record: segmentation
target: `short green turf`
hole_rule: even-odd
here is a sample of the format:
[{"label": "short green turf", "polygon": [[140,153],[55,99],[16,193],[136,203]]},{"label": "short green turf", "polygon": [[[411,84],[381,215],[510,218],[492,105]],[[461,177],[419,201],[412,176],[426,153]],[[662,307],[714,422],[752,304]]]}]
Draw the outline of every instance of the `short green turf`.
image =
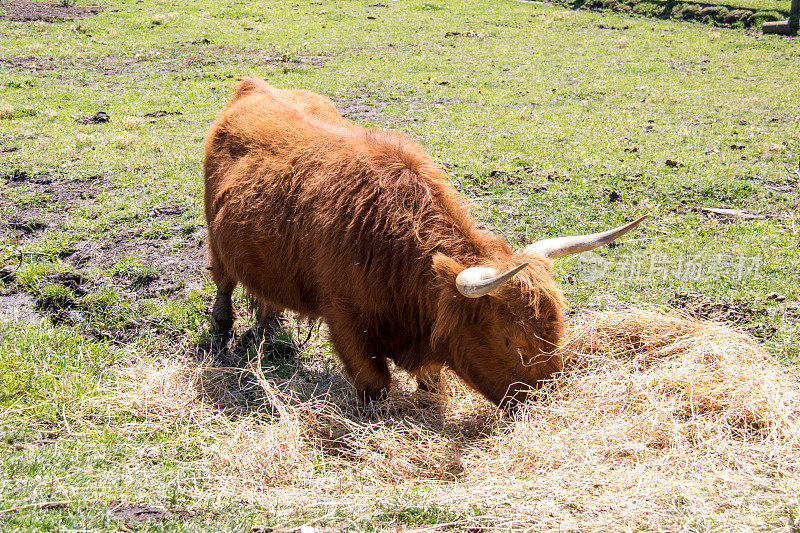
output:
[{"label": "short green turf", "polygon": [[[208,280],[188,287],[176,278],[174,293],[149,294],[138,288],[164,271],[134,248],[124,249],[108,263],[77,265],[70,258],[82,246],[99,246],[109,239],[149,241],[178,256],[202,226],[202,145],[207,127],[224,104],[237,76],[257,75],[280,87],[305,88],[328,95],[354,120],[370,127],[397,129],[422,142],[472,204],[476,218],[518,247],[538,238],[604,229],[647,213],[650,218],[635,235],[586,259],[575,257],[559,261],[554,272],[574,310],[630,304],[667,309],[693,294],[749,311],[740,325],[759,336],[776,359],[789,366],[800,362],[800,228],[798,224],[800,127],[800,41],[751,31],[602,11],[574,10],[532,2],[405,1],[175,2],[120,0],[88,19],[53,22],[0,22],[0,226],[28,212],[50,222],[31,235],[12,228],[0,232],[0,266],[14,270],[15,282],[3,282],[2,292],[30,295],[35,318],[0,324],[0,528],[11,530],[111,529],[118,526],[107,506],[114,499],[201,510],[194,518],[140,526],[149,530],[243,531],[255,526],[285,525],[287,521],[233,499],[211,502],[197,496],[208,488],[205,470],[191,466],[199,450],[171,444],[170,434],[121,430],[136,421],[90,402],[115,380],[113,368],[141,353],[169,353],[175,345],[203,342],[213,286]],[[463,512],[426,505],[423,493],[390,494],[369,521],[342,513],[319,522],[368,530],[414,527],[462,520]],[[13,181],[18,173],[72,183],[67,214],[34,180]],[[140,460],[142,446],[160,444],[163,459],[150,463]],[[103,110],[112,118],[108,123],[82,125],[75,120]],[[715,216],[701,208],[734,208],[753,218]],[[774,10],[780,3],[755,0],[743,7]],[[287,523],[297,525],[317,516],[298,513]],[[36,504],[65,500],[72,504],[43,509]],[[66,281],[79,275],[88,281],[76,289]],[[180,206],[175,215],[160,214],[166,206]],[[82,201],[83,186],[96,196]]]}]

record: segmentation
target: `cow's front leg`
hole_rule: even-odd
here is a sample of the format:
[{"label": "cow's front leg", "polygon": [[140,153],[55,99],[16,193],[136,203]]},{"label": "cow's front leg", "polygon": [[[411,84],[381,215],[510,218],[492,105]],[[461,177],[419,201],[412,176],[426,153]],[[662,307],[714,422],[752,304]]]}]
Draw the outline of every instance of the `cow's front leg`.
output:
[{"label": "cow's front leg", "polygon": [[[212,325],[212,331],[216,337],[228,340],[231,333],[235,315],[232,299],[232,293],[238,283],[233,276],[229,275],[222,261],[220,261],[219,256],[215,251],[214,241],[210,238],[209,243],[209,269],[212,279],[217,287],[216,297],[210,313]],[[214,234],[210,233],[209,238]]]},{"label": "cow's front leg", "polygon": [[214,335],[223,338],[228,338],[231,333],[235,315],[232,299],[232,290],[225,290],[218,287],[215,300],[211,310],[212,328]]},{"label": "cow's front leg", "polygon": [[422,405],[431,407],[441,403],[444,399],[445,389],[442,376],[442,369],[441,365],[435,364],[430,364],[421,368],[413,373],[417,382],[418,399]]},{"label": "cow's front leg", "polygon": [[387,392],[391,381],[391,376],[385,358],[370,341],[369,336],[363,329],[349,324],[337,323],[329,323],[331,338],[332,342],[350,377],[362,400],[369,401],[380,399]]}]

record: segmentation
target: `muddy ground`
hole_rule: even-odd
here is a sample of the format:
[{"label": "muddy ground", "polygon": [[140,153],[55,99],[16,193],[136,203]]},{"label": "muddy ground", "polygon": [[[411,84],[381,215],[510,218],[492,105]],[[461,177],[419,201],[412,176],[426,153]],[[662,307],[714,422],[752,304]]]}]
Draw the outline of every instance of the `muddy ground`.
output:
[{"label": "muddy ground", "polygon": [[105,10],[104,6],[95,4],[87,5],[79,5],[69,0],[50,2],[23,0],[0,0],[0,19],[21,22],[41,21],[50,22],[73,19],[82,19]]},{"label": "muddy ground", "polygon": [[670,299],[669,304],[691,318],[706,320],[727,324],[743,330],[762,340],[769,340],[777,331],[777,327],[757,322],[767,316],[767,310],[757,308],[747,301],[739,300],[728,301],[697,293],[691,292],[686,293],[678,292]]},{"label": "muddy ground", "polygon": [[[103,186],[101,177],[97,176],[84,180],[55,180],[49,173],[44,173],[32,175],[17,169],[2,176],[4,186],[10,190],[19,187],[25,187],[43,197],[42,202],[14,205],[8,194],[3,194],[1,204],[8,215],[0,226],[0,237],[12,237],[16,240],[33,237],[65,218],[66,210],[80,206],[88,200],[93,200]],[[58,205],[56,209],[51,208]]]},{"label": "muddy ground", "polygon": [[331,97],[331,99],[343,117],[359,123],[377,123],[391,127],[395,125],[411,123],[417,120],[409,115],[420,110],[448,106],[460,103],[460,100],[452,98],[444,98],[432,99],[408,97],[391,101],[384,100],[386,94],[390,92],[387,88],[379,86],[372,86],[344,92]]},{"label": "muddy ground", "polygon": [[[0,177],[3,187],[0,197],[0,211],[7,214],[0,223],[0,239],[9,242],[13,263],[0,270],[0,319],[16,318],[35,323],[45,315],[55,322],[79,322],[87,318],[88,311],[78,299],[102,288],[113,289],[132,301],[167,296],[180,298],[186,291],[200,288],[206,282],[205,271],[206,259],[204,226],[188,227],[181,217],[186,212],[183,206],[172,204],[159,206],[135,227],[126,227],[108,235],[93,235],[68,245],[59,253],[52,255],[25,250],[35,250],[36,241],[45,237],[46,232],[63,232],[69,228],[68,212],[96,201],[98,196],[109,191],[110,187],[102,175],[81,181],[44,174],[31,175],[17,170]],[[36,280],[36,286],[23,287],[18,281],[16,271],[32,259],[62,263],[64,271],[42,276]],[[115,265],[124,259],[131,259],[147,267],[143,272],[114,272]],[[56,299],[43,294],[39,289],[54,285],[64,287],[74,298],[67,296]],[[21,187],[41,200],[21,205],[15,203],[14,190]],[[143,231],[155,224],[169,228],[154,237]],[[97,275],[97,266],[105,273]]]}]

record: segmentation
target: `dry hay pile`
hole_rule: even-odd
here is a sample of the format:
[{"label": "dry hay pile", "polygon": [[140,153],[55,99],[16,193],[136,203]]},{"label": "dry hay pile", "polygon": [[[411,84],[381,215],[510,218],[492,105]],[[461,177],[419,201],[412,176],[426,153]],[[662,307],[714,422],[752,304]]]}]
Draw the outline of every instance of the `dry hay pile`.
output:
[{"label": "dry hay pile", "polygon": [[[156,361],[144,359],[126,370],[125,388],[116,399],[154,424],[167,421],[203,428],[209,443],[205,460],[218,481],[218,495],[236,495],[287,515],[299,509],[346,509],[369,520],[393,494],[409,494],[423,486],[419,502],[466,510],[480,507],[484,512],[454,526],[536,529],[672,528],[689,524],[723,524],[725,529],[791,527],[800,491],[800,395],[797,382],[750,337],[723,326],[634,309],[623,313],[591,313],[574,320],[563,347],[567,370],[512,416],[502,414],[451,376],[445,380],[446,396],[418,392],[401,374],[389,399],[368,409],[359,407],[352,390],[336,367],[301,366],[288,378],[252,365],[243,375],[184,360]],[[258,392],[256,406],[243,397]]]}]

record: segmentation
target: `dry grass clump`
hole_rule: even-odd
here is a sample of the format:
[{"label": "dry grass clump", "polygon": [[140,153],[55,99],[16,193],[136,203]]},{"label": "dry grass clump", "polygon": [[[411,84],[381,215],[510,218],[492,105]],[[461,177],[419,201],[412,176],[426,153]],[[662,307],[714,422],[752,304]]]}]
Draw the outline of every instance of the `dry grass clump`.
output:
[{"label": "dry grass clump", "polygon": [[131,365],[121,370],[121,380],[130,386],[114,395],[112,403],[128,406],[148,423],[156,423],[166,420],[173,422],[203,423],[210,417],[236,412],[243,401],[243,395],[233,387],[230,381],[230,373],[224,369],[180,359],[155,360],[150,358],[141,358]]},{"label": "dry grass clump", "polygon": [[134,139],[132,135],[128,133],[124,133],[119,135],[114,138],[114,146],[120,149],[125,149],[132,145]]},{"label": "dry grass clump", "polygon": [[501,413],[451,375],[445,376],[442,395],[419,392],[402,372],[396,373],[396,385],[387,399],[369,407],[362,407],[333,359],[295,365],[291,376],[253,361],[241,374],[189,360],[158,362],[143,360],[128,370],[126,388],[117,399],[149,420],[183,420],[206,427],[215,437],[205,457],[218,480],[219,494],[234,494],[287,514],[301,505],[343,506],[368,518],[377,504],[387,498],[387,487],[425,486],[424,501],[454,509],[489,509],[476,526],[507,527],[535,523],[539,529],[579,527],[583,529],[658,527],[685,523],[698,518],[749,528],[787,524],[785,504],[800,495],[800,395],[796,379],[775,363],[751,337],[726,327],[647,311],[589,313],[574,320],[562,348],[567,369],[513,415]]},{"label": "dry grass clump", "polygon": [[76,146],[82,147],[85,146],[89,146],[93,144],[93,140],[92,136],[86,133],[81,132],[81,133],[76,134],[75,139]]},{"label": "dry grass clump", "polygon": [[[743,459],[738,449],[762,446],[795,454],[800,453],[800,401],[796,381],[774,362],[752,338],[721,325],[691,321],[650,312],[600,313],[583,316],[571,325],[564,347],[566,372],[542,392],[541,401],[527,404],[506,433],[495,437],[491,453],[480,458],[493,469],[539,471],[586,463],[642,464],[669,470],[700,466],[697,460],[706,454],[725,454],[731,464]],[[764,462],[748,466],[757,469],[767,466]]]},{"label": "dry grass clump", "polygon": [[133,129],[141,125],[145,121],[141,117],[131,116],[124,116],[122,119],[123,128],[128,129]]},{"label": "dry grass clump", "polygon": [[8,104],[0,104],[0,119],[13,119],[15,114],[15,109],[12,105]]},{"label": "dry grass clump", "polygon": [[[230,437],[219,442],[212,450],[234,475],[234,484],[248,484],[253,488],[304,480],[311,483],[325,471],[346,468],[362,479],[398,483],[410,480],[451,480],[463,473],[458,441],[482,429],[474,424],[485,424],[485,420],[475,419],[456,425],[449,418],[456,413],[443,409],[443,396],[415,391],[412,384],[401,376],[389,397],[382,403],[366,407],[358,402],[351,386],[336,369],[314,377],[301,371],[286,379],[266,375],[262,369],[252,366],[248,369],[254,375],[265,397],[264,405],[273,414],[265,419],[262,408],[256,413],[246,416]],[[473,397],[474,404],[482,405],[485,419],[495,419],[496,412],[480,398]]]}]

